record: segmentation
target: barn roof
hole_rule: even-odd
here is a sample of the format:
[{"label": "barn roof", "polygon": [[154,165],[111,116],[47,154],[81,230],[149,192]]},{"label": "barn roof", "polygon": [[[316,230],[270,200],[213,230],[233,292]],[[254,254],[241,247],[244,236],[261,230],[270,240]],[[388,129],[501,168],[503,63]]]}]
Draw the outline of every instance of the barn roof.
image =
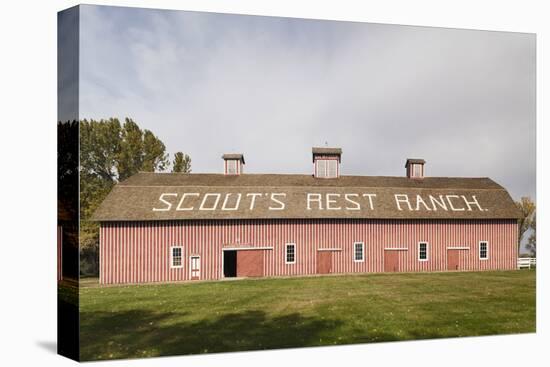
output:
[{"label": "barn roof", "polygon": [[424,164],[427,162],[423,159],[413,158],[409,158],[406,160],[405,167],[405,168],[410,164]]},{"label": "barn roof", "polygon": [[245,163],[244,159],[244,155],[240,153],[227,153],[222,155],[222,159],[227,160],[240,160],[243,164]]},{"label": "barn roof", "polygon": [[337,156],[339,161],[340,161],[342,153],[342,149],[340,148],[324,147],[313,147],[312,150],[312,160],[314,163],[316,155],[317,156]]},{"label": "barn roof", "polygon": [[331,155],[340,155],[342,154],[342,150],[341,148],[321,147],[313,147],[312,150],[312,154],[317,154],[324,155],[322,154]]},{"label": "barn roof", "polygon": [[429,177],[419,180],[402,177],[362,176],[343,176],[333,179],[321,179],[308,175],[272,174],[247,174],[226,176],[222,174],[138,173],[115,186],[93,215],[93,220],[102,221],[213,219],[296,218],[305,218],[456,219],[494,219],[517,218],[519,213],[511,197],[503,187],[488,178],[469,178]]}]

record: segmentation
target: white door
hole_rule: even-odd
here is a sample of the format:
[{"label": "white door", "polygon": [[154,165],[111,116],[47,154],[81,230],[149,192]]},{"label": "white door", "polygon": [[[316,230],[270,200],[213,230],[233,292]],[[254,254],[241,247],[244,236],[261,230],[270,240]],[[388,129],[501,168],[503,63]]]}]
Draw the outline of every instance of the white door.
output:
[{"label": "white door", "polygon": [[191,278],[192,280],[196,280],[200,279],[200,257],[198,256],[191,256],[190,260]]}]

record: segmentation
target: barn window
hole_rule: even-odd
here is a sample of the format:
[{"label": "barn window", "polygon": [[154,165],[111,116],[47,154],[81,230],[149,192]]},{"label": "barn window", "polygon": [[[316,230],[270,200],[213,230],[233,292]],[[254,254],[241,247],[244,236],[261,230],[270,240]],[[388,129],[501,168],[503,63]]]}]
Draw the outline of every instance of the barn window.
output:
[{"label": "barn window", "polygon": [[327,161],[327,172],[326,176],[329,178],[333,178],[337,177],[337,161],[333,159]]},{"label": "barn window", "polygon": [[338,177],[338,161],[335,159],[316,159],[316,177],[327,178],[334,178]]},{"label": "barn window", "polygon": [[363,262],[364,260],[364,243],[362,242],[355,242],[354,245],[354,261],[357,262]]},{"label": "barn window", "polygon": [[180,246],[174,246],[172,247],[171,248],[171,258],[170,265],[171,263],[171,268],[179,268],[183,267],[182,254],[182,247]]},{"label": "barn window", "polygon": [[426,162],[422,159],[418,159],[408,158],[405,165],[407,177],[410,178],[418,178],[420,179],[424,177],[424,166]]},{"label": "barn window", "polygon": [[295,262],[295,244],[289,243],[290,244],[286,244],[285,263],[288,264],[294,264]]},{"label": "barn window", "polygon": [[480,260],[484,260],[488,259],[488,242],[486,241],[480,241],[479,244],[479,258]]},{"label": "barn window", "polygon": [[428,259],[428,243],[426,242],[419,242],[418,247],[418,260],[421,261],[427,261]]},{"label": "barn window", "polygon": [[327,162],[328,161],[319,159],[319,160],[316,161],[316,177],[325,177],[326,171],[326,164]]},{"label": "barn window", "polygon": [[422,165],[420,164],[412,164],[411,167],[412,168],[411,177],[422,177]]}]

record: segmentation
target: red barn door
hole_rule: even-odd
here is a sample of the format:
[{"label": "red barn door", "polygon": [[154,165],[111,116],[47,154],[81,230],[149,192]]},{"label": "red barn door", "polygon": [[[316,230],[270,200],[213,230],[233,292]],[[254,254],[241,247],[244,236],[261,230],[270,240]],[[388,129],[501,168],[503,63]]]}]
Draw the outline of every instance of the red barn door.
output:
[{"label": "red barn door", "polygon": [[317,254],[317,273],[320,274],[328,274],[332,272],[332,251],[318,251]]},{"label": "red barn door", "polygon": [[264,250],[241,250],[237,252],[237,277],[260,277],[264,275]]},{"label": "red barn door", "polygon": [[447,270],[459,270],[459,266],[460,252],[462,250],[456,249],[448,249],[447,252]]},{"label": "red barn door", "polygon": [[399,251],[393,250],[385,250],[384,253],[384,271],[387,272],[398,272],[399,270]]}]

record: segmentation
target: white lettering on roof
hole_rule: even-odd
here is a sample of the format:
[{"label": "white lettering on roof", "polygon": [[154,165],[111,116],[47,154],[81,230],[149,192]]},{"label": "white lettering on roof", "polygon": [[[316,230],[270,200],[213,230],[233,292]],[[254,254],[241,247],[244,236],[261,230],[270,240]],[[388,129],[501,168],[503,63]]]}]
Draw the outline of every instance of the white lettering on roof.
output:
[{"label": "white lettering on roof", "polygon": [[338,193],[331,192],[317,193],[308,192],[304,193],[270,192],[263,193],[253,192],[231,192],[227,193],[213,192],[200,193],[194,192],[176,193],[171,191],[159,194],[158,201],[152,208],[153,212],[184,211],[265,211],[284,211],[290,208],[294,210],[306,210],[310,212],[341,211],[373,211],[377,210],[377,204],[385,210],[392,206],[398,211],[422,212],[441,211],[459,212],[464,211],[489,211],[482,207],[476,195],[460,195],[452,194],[438,195],[404,194],[400,193],[392,194],[379,194],[358,192]]}]

